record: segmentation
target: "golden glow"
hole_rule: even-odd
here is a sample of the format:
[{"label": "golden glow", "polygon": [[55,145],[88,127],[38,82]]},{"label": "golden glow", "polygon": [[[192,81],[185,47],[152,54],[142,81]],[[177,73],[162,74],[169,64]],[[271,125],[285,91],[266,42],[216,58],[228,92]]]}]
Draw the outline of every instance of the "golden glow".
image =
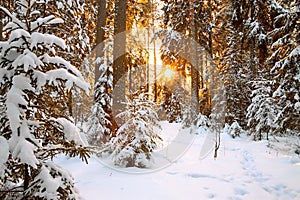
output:
[{"label": "golden glow", "polygon": [[172,78],[175,74],[176,72],[173,70],[169,68],[166,68],[166,69],[163,74],[166,79],[172,79]]},{"label": "golden glow", "polygon": [[137,0],[137,3],[145,4],[148,3],[148,0]]}]

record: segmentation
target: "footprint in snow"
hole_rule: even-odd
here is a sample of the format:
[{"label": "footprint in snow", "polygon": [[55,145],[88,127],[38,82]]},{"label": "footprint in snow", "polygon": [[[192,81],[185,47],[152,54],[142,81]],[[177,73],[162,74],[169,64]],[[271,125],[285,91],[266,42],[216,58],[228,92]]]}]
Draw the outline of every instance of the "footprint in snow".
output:
[{"label": "footprint in snow", "polygon": [[274,190],[281,190],[286,188],[288,187],[282,184],[278,184],[272,188],[276,189]]},{"label": "footprint in snow", "polygon": [[175,175],[179,173],[177,172],[167,172],[167,174],[171,175]]},{"label": "footprint in snow", "polygon": [[216,177],[214,176],[209,175],[205,174],[191,173],[192,174],[187,174],[187,176],[194,178],[209,178],[216,179]]},{"label": "footprint in snow", "polygon": [[240,195],[243,196],[249,193],[248,192],[248,191],[245,190],[241,188],[234,188],[234,191],[236,195]]},{"label": "footprint in snow", "polygon": [[252,154],[247,151],[243,151],[242,153],[243,159],[240,163],[242,164],[242,169],[245,170],[247,175],[257,182],[264,182],[270,179],[266,177],[263,174],[257,170],[255,166],[255,161],[252,155]]},{"label": "footprint in snow", "polygon": [[[241,162],[243,170],[245,170],[248,177],[250,177],[252,181],[253,181],[257,182],[261,184],[265,184],[270,178],[270,176],[264,174],[258,171],[255,165],[255,161],[252,155],[252,154],[245,150],[242,153],[243,158]],[[270,186],[272,185],[264,185],[263,188],[266,192],[276,196],[285,197],[284,199],[295,199],[296,197],[300,192],[300,191],[296,191],[288,189],[289,188],[285,185],[281,184]],[[242,193],[241,191],[237,190],[234,191],[237,193]]]},{"label": "footprint in snow", "polygon": [[211,199],[215,198],[217,195],[213,193],[211,193],[206,196],[210,199]]},{"label": "footprint in snow", "polygon": [[[280,184],[278,184],[272,187],[274,192],[272,193],[274,193],[278,196],[283,196],[287,198],[288,199],[294,199],[297,195],[297,191],[292,190],[288,189],[286,185]],[[299,194],[299,191],[298,192]]]}]

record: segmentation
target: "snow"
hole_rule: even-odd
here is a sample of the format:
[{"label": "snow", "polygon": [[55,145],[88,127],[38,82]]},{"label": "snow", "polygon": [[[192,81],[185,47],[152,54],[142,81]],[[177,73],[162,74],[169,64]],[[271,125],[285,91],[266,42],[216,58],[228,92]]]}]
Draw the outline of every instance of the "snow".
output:
[{"label": "snow", "polygon": [[88,94],[88,93],[90,86],[90,85],[83,80],[83,78],[78,77],[68,72],[66,69],[61,68],[59,69],[54,70],[50,70],[44,74],[46,75],[46,76],[49,81],[49,85],[53,84],[52,85],[56,86],[60,85],[57,82],[57,81],[62,80],[66,80],[65,86],[67,91],[68,90],[69,90],[75,85],[82,89]]},{"label": "snow", "polygon": [[62,66],[73,73],[74,74],[81,79],[83,79],[81,72],[74,66],[69,62],[58,56],[51,57],[47,54],[44,54],[42,59],[44,63],[49,63],[54,64],[58,66]]},{"label": "snow", "polygon": [[300,53],[300,45],[298,45],[290,54],[289,56],[291,57],[296,56],[298,56]]},{"label": "snow", "polygon": [[14,76],[13,79],[13,86],[21,90],[29,90],[33,91],[35,89],[31,86],[30,82],[31,82],[30,78],[26,77],[23,75],[16,75],[18,76]]},{"label": "snow", "polygon": [[56,2],[58,10],[59,9],[65,8],[64,7],[64,5],[60,2]]},{"label": "snow", "polygon": [[254,36],[258,34],[260,29],[260,25],[256,20],[254,23],[253,21],[250,25],[250,28],[251,30],[249,35],[252,36]]},{"label": "snow", "polygon": [[23,105],[26,106],[27,102],[24,97],[26,94],[21,90],[33,90],[32,86],[30,84],[30,79],[26,77],[23,75],[18,75],[13,78],[13,84],[10,90],[8,91],[7,96],[6,105],[9,122],[13,132],[16,133],[16,128],[20,126],[21,121],[19,116],[22,116],[22,109],[20,109],[19,105]]},{"label": "snow", "polygon": [[5,163],[7,161],[9,154],[9,146],[7,140],[2,136],[0,136],[0,153],[1,151],[0,158],[0,168],[1,166],[1,165]]},{"label": "snow", "polygon": [[42,180],[41,184],[41,188],[46,188],[46,191],[42,192],[38,192],[34,195],[47,199],[58,199],[59,197],[57,194],[57,190],[60,186],[60,178],[54,178],[50,175],[50,171],[44,166],[42,166],[41,171],[37,177],[36,178],[37,180],[40,179]]},{"label": "snow", "polygon": [[70,0],[68,0],[67,3],[69,6],[72,6],[72,1]]},{"label": "snow", "polygon": [[299,113],[300,113],[300,102],[296,102],[294,106],[295,110]]},{"label": "snow", "polygon": [[41,12],[37,10],[35,10],[31,12],[30,14],[31,18],[33,15],[41,15]]},{"label": "snow", "polygon": [[15,27],[20,27],[21,29],[25,29],[26,25],[26,24],[21,22],[16,16],[11,13],[10,12],[10,11],[5,8],[1,6],[0,5],[0,9],[4,11],[6,15],[7,15],[11,18],[13,22],[8,23],[4,28],[3,30],[7,30],[17,28]]},{"label": "snow", "polygon": [[33,168],[37,168],[37,166],[39,163],[39,162],[34,154],[34,152],[36,148],[33,144],[26,140],[20,140],[20,142],[18,142],[14,149],[13,155],[14,159],[20,159],[20,163],[25,163],[33,167]]},{"label": "snow", "polygon": [[31,134],[27,123],[23,122],[19,127],[17,131],[13,128],[13,134],[9,141],[10,150],[12,153],[13,158],[17,160],[20,159],[20,163],[25,163],[33,167],[33,168],[37,168],[37,166],[39,163],[34,153],[34,151],[38,148],[35,148],[39,145],[36,139],[33,139]]},{"label": "snow", "polygon": [[[43,24],[50,24],[48,23],[55,19],[57,18],[53,15],[50,15],[42,18],[41,17],[36,20],[37,22],[37,24],[35,25],[39,26]],[[35,26],[32,26],[33,31],[35,28]]]},{"label": "snow", "polygon": [[41,92],[40,91],[45,84],[46,84],[47,80],[47,75],[45,73],[35,70],[33,73],[33,77],[37,80],[36,84],[36,88],[37,92]]},{"label": "snow", "polygon": [[20,29],[16,29],[18,30],[13,30],[11,33],[10,38],[9,36],[8,42],[10,43],[15,40],[23,37],[24,38],[29,38],[30,36],[30,35],[26,30]]},{"label": "snow", "polygon": [[48,24],[59,24],[64,23],[64,20],[60,18],[54,18],[56,19],[52,19]]},{"label": "snow", "polygon": [[8,76],[9,72],[10,71],[5,70],[7,69],[1,68],[0,71],[0,82],[4,82],[4,78]]},{"label": "snow", "polygon": [[36,55],[30,51],[31,50],[25,49],[23,53],[16,58],[12,64],[12,65],[15,69],[19,66],[23,66],[24,67],[24,71],[27,72],[30,66],[31,67],[36,68],[36,66],[44,66],[44,65],[41,61]]},{"label": "snow", "polygon": [[64,118],[59,118],[55,119],[53,118],[51,119],[57,122],[63,126],[63,128],[62,130],[66,139],[66,140],[71,141],[73,140],[77,145],[84,145],[84,143],[80,135],[79,129],[71,122],[68,120]]},{"label": "snow", "polygon": [[[194,137],[194,141],[189,149],[185,152],[183,156],[173,161],[167,166],[158,170],[131,168],[124,172],[102,165],[97,158],[91,158],[88,165],[83,163],[78,159],[69,159],[65,157],[60,157],[54,161],[72,172],[80,192],[83,197],[90,200],[99,199],[132,199],[192,199],[293,199],[300,199],[300,157],[295,154],[291,154],[286,151],[280,151],[266,147],[271,144],[266,141],[254,142],[244,135],[233,140],[229,134],[222,134],[221,146],[216,160],[213,159],[213,152],[209,151],[208,156],[199,158],[199,154],[203,149],[205,145],[204,143],[211,134],[208,132],[202,132]],[[171,140],[177,136],[180,126],[177,124],[168,124],[163,121],[163,138]]]},{"label": "snow", "polygon": [[31,49],[38,46],[38,44],[48,45],[52,46],[54,44],[58,46],[63,49],[66,49],[66,45],[63,39],[60,38],[54,35],[46,34],[35,32],[31,34],[31,42],[30,49]]}]

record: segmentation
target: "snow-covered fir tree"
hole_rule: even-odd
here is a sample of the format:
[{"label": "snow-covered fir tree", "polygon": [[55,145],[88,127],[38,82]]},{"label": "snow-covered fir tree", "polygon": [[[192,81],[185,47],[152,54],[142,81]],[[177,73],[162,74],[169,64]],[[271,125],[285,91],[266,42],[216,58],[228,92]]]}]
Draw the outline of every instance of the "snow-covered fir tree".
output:
[{"label": "snow-covered fir tree", "polygon": [[209,129],[210,124],[209,119],[208,117],[200,113],[195,120],[195,124],[196,128],[200,131],[197,133],[200,133],[208,131]]},{"label": "snow-covered fir tree", "polygon": [[275,81],[275,87],[272,96],[275,100],[278,111],[276,122],[278,125],[278,132],[300,132],[300,115],[296,108],[299,103],[300,89],[300,56],[299,33],[299,1],[294,0],[282,2],[271,1],[270,8],[272,15],[274,15],[273,30],[268,33],[272,39],[271,54],[268,59],[268,63],[272,66],[271,73],[274,77]]},{"label": "snow-covered fir tree", "polygon": [[111,90],[113,86],[112,67],[107,65],[103,63],[102,59],[98,58],[96,61],[96,66],[100,66],[99,70],[101,74],[95,86],[94,97],[95,104],[93,105],[92,110],[91,116],[89,117],[88,124],[89,129],[87,133],[89,142],[91,144],[97,146],[104,144],[109,141],[112,136],[112,128],[111,117],[112,101]]},{"label": "snow-covered fir tree", "polygon": [[182,120],[181,107],[179,98],[177,95],[177,94],[170,92],[165,95],[165,99],[164,100],[161,104],[161,108],[160,109],[164,111],[166,115],[168,121],[172,123],[175,122],[181,122]]},{"label": "snow-covered fir tree", "polygon": [[249,86],[247,85],[250,74],[248,69],[244,65],[245,60],[249,59],[245,50],[243,47],[243,41],[246,35],[242,32],[244,28],[243,19],[244,15],[243,10],[245,7],[241,1],[235,0],[233,1],[228,1],[224,12],[224,16],[223,20],[227,20],[227,23],[222,23],[222,28],[225,29],[225,33],[223,37],[225,36],[226,42],[222,46],[226,48],[221,54],[219,63],[220,69],[220,76],[224,83],[225,94],[226,100],[225,121],[226,123],[231,124],[235,121],[242,125],[245,124],[245,110],[250,102],[249,99]]},{"label": "snow-covered fir tree", "polygon": [[257,60],[257,64],[252,65],[253,73],[257,72],[256,69],[262,68],[265,66],[265,62],[267,58],[267,52],[270,38],[268,37],[267,33],[270,29],[272,22],[272,20],[269,14],[269,1],[250,1],[248,5],[248,11],[249,13],[246,19],[244,32],[246,36],[246,41],[249,46],[247,47],[252,60]]},{"label": "snow-covered fir tree", "polygon": [[0,169],[1,187],[9,191],[3,198],[10,199],[10,194],[17,194],[23,199],[79,199],[80,197],[75,187],[72,175],[54,163],[50,159],[61,153],[71,156],[79,156],[86,161],[89,156],[90,149],[84,145],[79,132],[70,119],[67,102],[67,93],[77,88],[88,91],[89,85],[85,83],[81,74],[76,68],[63,58],[58,55],[56,49],[66,49],[66,45],[63,39],[47,33],[45,33],[64,21],[52,15],[45,15],[40,8],[44,8],[45,2],[33,0],[21,0],[16,2],[16,11],[12,12],[3,7],[0,8],[11,20],[4,28],[8,39],[0,43],[0,92],[1,97],[0,110],[1,114],[0,118],[1,126],[0,138],[1,142],[1,158]]},{"label": "snow-covered fir tree", "polygon": [[263,80],[254,82],[254,89],[252,93],[252,102],[248,108],[247,111],[248,127],[250,127],[251,132],[253,136],[254,140],[268,139],[270,135],[274,132],[275,128],[277,127],[275,121],[277,114],[277,108],[274,100],[271,95],[272,91],[272,82],[267,80]]},{"label": "snow-covered fir tree", "polygon": [[124,122],[117,131],[115,137],[111,139],[112,156],[113,162],[117,165],[124,167],[136,167],[143,168],[151,166],[151,156],[152,152],[156,149],[161,140],[158,131],[160,127],[157,114],[154,108],[154,103],[149,100],[146,94],[142,93],[129,99],[127,103],[127,110],[121,113],[116,117],[121,118],[125,121]]},{"label": "snow-covered fir tree", "polygon": [[[75,66],[78,68],[81,66],[87,52],[91,51],[92,46],[95,35],[95,31],[93,31],[95,28],[96,14],[95,3],[87,0],[82,1],[74,0],[47,0],[47,5],[40,9],[47,15],[53,14],[57,17],[64,19],[64,24],[57,24],[57,28],[48,30],[52,34],[65,39],[67,51],[58,49],[56,50]],[[92,25],[89,23],[95,23]]]},{"label": "snow-covered fir tree", "polygon": [[108,3],[105,1],[97,1],[97,6],[96,45],[94,51],[96,60],[93,64],[95,68],[93,75],[94,79],[94,90],[93,97],[94,95],[92,110],[87,122],[88,128],[88,132],[87,132],[89,143],[95,146],[101,146],[108,142],[111,138],[113,134],[113,130],[112,107],[113,72],[112,68],[113,62],[113,27],[112,20],[114,12],[114,3]]}]

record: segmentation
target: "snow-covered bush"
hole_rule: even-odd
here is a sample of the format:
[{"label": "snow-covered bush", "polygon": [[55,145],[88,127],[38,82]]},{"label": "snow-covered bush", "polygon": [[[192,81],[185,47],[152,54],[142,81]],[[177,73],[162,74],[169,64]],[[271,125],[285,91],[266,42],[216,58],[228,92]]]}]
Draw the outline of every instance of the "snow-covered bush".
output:
[{"label": "snow-covered bush", "polygon": [[232,123],[231,126],[228,127],[227,133],[233,138],[240,137],[240,136],[244,131],[238,123],[238,121],[237,123],[236,121]]},{"label": "snow-covered bush", "polygon": [[66,50],[66,46],[64,40],[48,33],[55,27],[64,21],[52,15],[47,15],[43,1],[29,0],[21,0],[16,2],[16,10],[12,12],[0,6],[0,10],[12,20],[4,26],[6,41],[0,42],[0,124],[1,152],[0,177],[0,187],[6,188],[9,193],[1,198],[7,199],[11,198],[16,189],[23,199],[79,199],[78,193],[74,186],[74,181],[71,175],[49,160],[55,156],[62,153],[73,157],[78,155],[85,161],[89,157],[90,149],[83,146],[79,131],[69,118],[68,94],[77,88],[87,91],[89,87],[78,70],[66,60],[57,54],[56,49]]},{"label": "snow-covered bush", "polygon": [[205,132],[209,130],[209,119],[207,118],[208,117],[200,113],[195,121],[196,127],[200,129],[199,131],[202,132],[200,131],[205,131]]},{"label": "snow-covered bush", "polygon": [[160,127],[157,114],[154,108],[154,103],[149,100],[145,94],[140,94],[139,96],[128,99],[127,106],[127,110],[117,115],[118,118],[123,118],[121,119],[125,121],[117,131],[116,136],[111,140],[112,156],[113,162],[117,165],[124,167],[138,167],[142,168],[149,167],[151,159],[151,154],[158,145],[161,139],[157,132]]}]

